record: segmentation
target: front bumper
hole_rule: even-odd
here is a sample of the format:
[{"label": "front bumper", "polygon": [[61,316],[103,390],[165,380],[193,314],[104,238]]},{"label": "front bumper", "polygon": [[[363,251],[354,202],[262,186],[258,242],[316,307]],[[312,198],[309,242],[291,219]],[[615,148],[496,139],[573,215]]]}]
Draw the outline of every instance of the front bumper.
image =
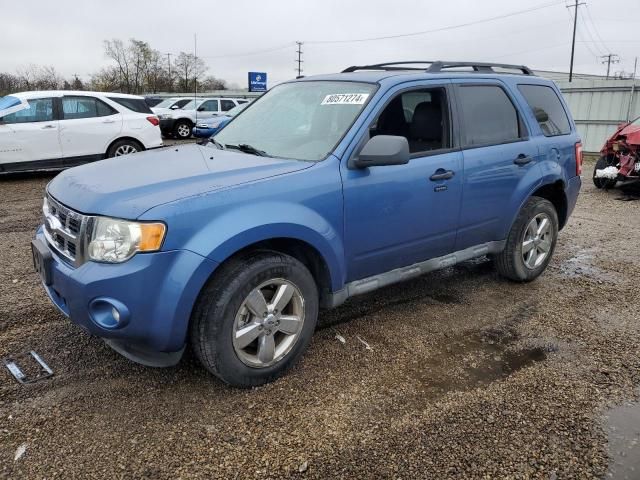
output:
[{"label": "front bumper", "polygon": [[[55,251],[49,249],[53,257],[50,268],[50,285],[43,285],[52,302],[73,322],[95,335],[121,345],[127,345],[140,351],[153,352],[179,352],[185,345],[190,315],[200,290],[217,266],[215,262],[190,251],[184,250],[138,254],[122,264],[103,264],[89,261],[77,268],[71,267],[57,255]],[[110,302],[126,306],[128,317],[123,325],[106,327],[98,322],[100,313],[95,308],[101,302]],[[34,237],[48,246],[41,226]]]},{"label": "front bumper", "polygon": [[197,126],[192,129],[192,132],[193,136],[200,138],[208,138],[210,137],[218,131],[218,128],[209,128],[197,127]]}]

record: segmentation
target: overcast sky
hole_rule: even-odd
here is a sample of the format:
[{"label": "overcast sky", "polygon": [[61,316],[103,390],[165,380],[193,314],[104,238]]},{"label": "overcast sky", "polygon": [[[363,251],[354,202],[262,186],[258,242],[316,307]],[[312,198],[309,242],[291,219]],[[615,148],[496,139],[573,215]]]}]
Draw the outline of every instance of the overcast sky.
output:
[{"label": "overcast sky", "polygon": [[[538,69],[568,71],[570,51],[572,10],[561,0],[331,0],[216,0],[147,1],[137,0],[62,0],[33,2],[17,0],[0,0],[2,27],[0,31],[0,71],[13,71],[29,63],[52,65],[65,76],[77,74],[86,81],[91,73],[108,64],[103,52],[103,40],[115,38],[144,40],[163,53],[192,52],[196,33],[198,55],[204,58],[209,68],[208,73],[245,87],[247,71],[267,71],[270,85],[295,77],[295,40],[303,41],[304,75],[333,72],[350,65],[385,61],[431,59],[494,61],[525,64]],[[613,66],[612,71],[633,71],[634,56],[640,55],[640,0],[586,0],[587,6],[580,7],[575,70],[582,73],[605,73],[605,68],[596,56],[612,52],[620,55],[621,63]],[[451,27],[523,11],[533,11],[462,27],[400,38],[342,43],[318,43],[414,33]]]}]

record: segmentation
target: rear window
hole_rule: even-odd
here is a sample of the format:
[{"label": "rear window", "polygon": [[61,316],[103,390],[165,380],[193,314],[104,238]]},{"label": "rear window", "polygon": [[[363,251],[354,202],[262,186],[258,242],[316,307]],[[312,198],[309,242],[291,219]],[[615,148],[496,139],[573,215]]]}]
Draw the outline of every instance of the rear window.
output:
[{"label": "rear window", "polygon": [[525,98],[533,113],[545,136],[554,136],[567,134],[571,132],[570,122],[561,102],[553,88],[541,85],[518,85],[520,91]]},{"label": "rear window", "polygon": [[459,91],[461,104],[464,130],[464,142],[465,146],[487,145],[505,143],[515,141],[523,136],[517,111],[512,102],[501,87],[489,85],[474,85],[472,86],[461,86]]},{"label": "rear window", "polygon": [[110,100],[115,102],[123,106],[128,109],[138,113],[146,113],[151,114],[153,113],[148,105],[144,99],[129,98],[121,97],[106,97]]}]

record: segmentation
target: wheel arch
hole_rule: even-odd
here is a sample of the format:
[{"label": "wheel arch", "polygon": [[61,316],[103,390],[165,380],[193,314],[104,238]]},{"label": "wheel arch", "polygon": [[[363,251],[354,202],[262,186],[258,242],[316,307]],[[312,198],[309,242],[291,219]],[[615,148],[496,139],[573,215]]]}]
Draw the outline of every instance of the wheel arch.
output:
[{"label": "wheel arch", "polygon": [[566,224],[568,217],[568,202],[565,190],[566,186],[563,180],[557,180],[554,182],[543,185],[538,188],[531,194],[529,198],[533,196],[544,198],[552,203],[558,215],[559,229],[561,230]]}]

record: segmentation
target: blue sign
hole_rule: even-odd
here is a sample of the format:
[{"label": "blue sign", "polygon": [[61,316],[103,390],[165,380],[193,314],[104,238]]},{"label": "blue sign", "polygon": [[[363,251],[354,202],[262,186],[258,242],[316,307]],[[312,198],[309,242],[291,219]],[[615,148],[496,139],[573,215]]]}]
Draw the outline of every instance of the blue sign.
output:
[{"label": "blue sign", "polygon": [[248,82],[249,92],[265,92],[267,89],[267,74],[264,72],[248,72]]}]

